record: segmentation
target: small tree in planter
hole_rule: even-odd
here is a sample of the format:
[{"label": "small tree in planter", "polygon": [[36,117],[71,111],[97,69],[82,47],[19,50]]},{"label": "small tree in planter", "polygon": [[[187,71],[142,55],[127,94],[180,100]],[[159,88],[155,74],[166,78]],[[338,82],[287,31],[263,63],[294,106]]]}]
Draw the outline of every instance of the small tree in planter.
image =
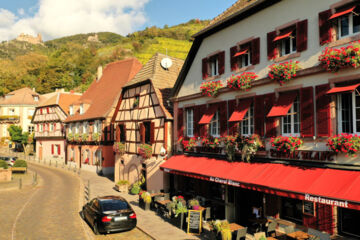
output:
[{"label": "small tree in planter", "polygon": [[139,148],[138,147],[138,152],[140,156],[141,156],[145,159],[147,159],[151,158],[152,154],[152,146],[147,144],[141,144]]},{"label": "small tree in planter", "polygon": [[225,150],[227,158],[229,161],[233,161],[235,154],[236,147],[237,143],[236,142],[237,136],[227,136],[223,138],[223,141],[225,145]]},{"label": "small tree in planter", "polygon": [[303,142],[300,138],[291,136],[290,137],[284,136],[278,136],[280,137],[272,138],[271,139],[271,144],[273,148],[274,146],[277,150],[278,151],[286,153],[291,153],[298,149],[298,148],[302,146]]},{"label": "small tree in planter", "polygon": [[255,73],[251,72],[245,72],[239,75],[233,75],[227,80],[227,84],[228,88],[234,89],[237,90],[243,90],[248,91],[251,87],[251,83],[258,77]]},{"label": "small tree in planter", "polygon": [[281,85],[292,80],[295,76],[296,78],[296,73],[299,68],[298,61],[293,62],[291,61],[287,62],[278,64],[274,64],[269,67],[270,68],[269,73],[269,78],[276,81]]},{"label": "small tree in planter", "polygon": [[196,199],[192,199],[188,201],[188,207],[194,210],[198,210],[200,205],[198,200]]},{"label": "small tree in planter", "polygon": [[145,211],[151,210],[150,209],[150,205],[152,201],[152,200],[151,196],[149,192],[142,192],[141,196],[142,202],[143,200],[144,205],[142,206]]},{"label": "small tree in planter", "polygon": [[182,202],[178,201],[175,212],[175,225],[176,225],[182,229],[183,229],[185,224],[184,225],[185,217],[184,215],[188,212],[188,209],[186,207]]},{"label": "small tree in planter", "polygon": [[216,97],[218,94],[219,88],[220,90],[223,86],[221,82],[222,81],[215,81],[211,82],[203,82],[200,87],[201,93],[203,96]]},{"label": "small tree in planter", "polygon": [[115,186],[116,189],[120,192],[128,193],[129,183],[127,180],[120,180],[120,182],[119,180]]},{"label": "small tree in planter", "polygon": [[351,156],[356,156],[356,155],[360,150],[360,137],[357,135],[343,133],[330,138],[329,137],[327,144],[331,150],[337,153],[345,153],[346,157]]},{"label": "small tree in planter", "polygon": [[121,156],[125,154],[125,144],[121,142],[115,142],[113,146],[113,150],[114,152],[119,154]]}]

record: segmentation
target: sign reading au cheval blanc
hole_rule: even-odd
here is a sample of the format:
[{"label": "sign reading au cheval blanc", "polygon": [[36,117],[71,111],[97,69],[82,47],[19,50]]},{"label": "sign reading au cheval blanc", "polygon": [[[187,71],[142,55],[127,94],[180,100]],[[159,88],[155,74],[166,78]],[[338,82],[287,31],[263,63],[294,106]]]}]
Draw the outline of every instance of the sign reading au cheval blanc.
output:
[{"label": "sign reading au cheval blanc", "polygon": [[210,177],[209,179],[210,181],[222,184],[230,185],[233,186],[240,187],[240,183],[238,182],[226,179],[225,179]]},{"label": "sign reading au cheval blanc", "polygon": [[270,158],[291,159],[296,160],[300,160],[321,161],[334,161],[334,157],[336,153],[329,151],[313,151],[297,150],[292,153],[285,153],[278,151],[275,149],[270,149]]},{"label": "sign reading au cheval blanc", "polygon": [[344,201],[331,199],[318,196],[313,196],[309,194],[305,194],[305,196],[304,200],[309,201],[316,203],[318,203],[330,205],[339,207],[348,208],[348,201]]}]

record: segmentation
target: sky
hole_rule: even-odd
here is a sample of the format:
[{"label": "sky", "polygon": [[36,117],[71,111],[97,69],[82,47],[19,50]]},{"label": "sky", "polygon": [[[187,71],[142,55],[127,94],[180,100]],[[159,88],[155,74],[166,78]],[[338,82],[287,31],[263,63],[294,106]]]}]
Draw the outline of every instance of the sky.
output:
[{"label": "sky", "polygon": [[166,24],[170,26],[186,22],[192,19],[212,19],[236,2],[236,0],[183,0],[179,1],[153,0],[0,0],[0,41],[15,39],[21,33],[35,35],[40,32],[45,40],[50,40],[56,38],[82,33],[110,31],[123,35],[152,26],[162,27]]}]

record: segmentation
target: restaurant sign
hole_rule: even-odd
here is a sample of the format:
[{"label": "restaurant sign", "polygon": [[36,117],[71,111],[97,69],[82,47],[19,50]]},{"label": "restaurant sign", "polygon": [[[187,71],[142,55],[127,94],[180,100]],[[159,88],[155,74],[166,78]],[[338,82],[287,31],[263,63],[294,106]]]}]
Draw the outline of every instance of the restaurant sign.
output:
[{"label": "restaurant sign", "polygon": [[318,196],[313,196],[309,194],[305,194],[305,198],[304,200],[313,202],[317,203],[326,204],[328,205],[340,207],[347,208],[349,207],[347,201],[334,200],[332,199],[325,198]]},{"label": "restaurant sign", "polygon": [[297,150],[291,153],[286,153],[278,151],[275,149],[270,149],[270,156],[271,158],[284,159],[303,160],[318,161],[324,161],[328,162],[330,161],[334,161],[334,157],[336,154],[335,152],[327,151],[315,151],[301,150]]},{"label": "restaurant sign", "polygon": [[209,179],[210,181],[218,183],[223,184],[239,187],[240,187],[240,183],[238,182],[226,179],[223,179],[215,177],[210,177]]}]

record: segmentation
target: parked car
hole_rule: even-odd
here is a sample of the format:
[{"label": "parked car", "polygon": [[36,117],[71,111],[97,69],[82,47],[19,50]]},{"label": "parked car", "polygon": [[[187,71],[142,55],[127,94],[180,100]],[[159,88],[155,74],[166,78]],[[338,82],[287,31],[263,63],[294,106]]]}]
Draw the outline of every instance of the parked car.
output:
[{"label": "parked car", "polygon": [[2,156],[1,155],[0,160],[4,160],[8,165],[9,166],[11,166],[11,168],[14,164],[17,158],[18,157],[8,157]]},{"label": "parked car", "polygon": [[83,219],[89,223],[93,230],[96,235],[104,233],[108,233],[117,231],[121,231],[130,230],[136,227],[137,222],[136,215],[134,211],[131,207],[129,203],[123,198],[119,196],[104,196],[92,199],[89,203],[85,204],[80,214]]}]

